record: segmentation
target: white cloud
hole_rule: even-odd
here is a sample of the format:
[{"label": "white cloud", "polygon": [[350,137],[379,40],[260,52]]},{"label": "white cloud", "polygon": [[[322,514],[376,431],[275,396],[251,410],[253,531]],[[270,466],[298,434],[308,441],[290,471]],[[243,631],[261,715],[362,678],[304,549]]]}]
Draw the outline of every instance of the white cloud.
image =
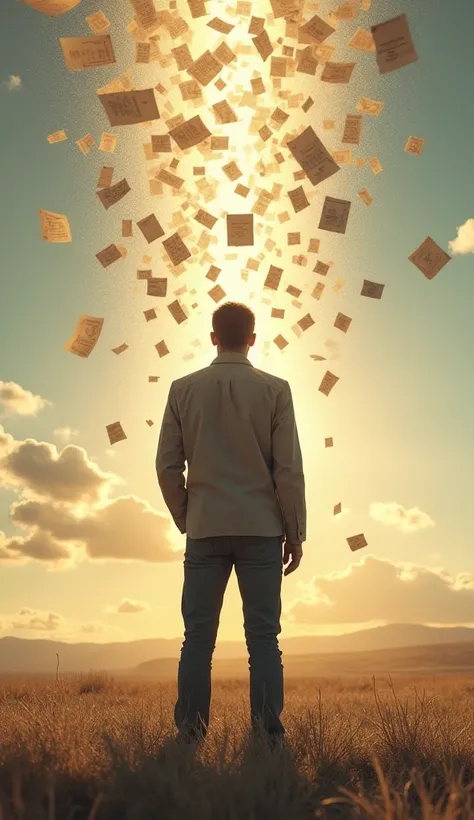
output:
[{"label": "white cloud", "polygon": [[79,431],[75,429],[68,426],[57,428],[53,430],[53,435],[64,442],[68,442],[71,438],[79,435]]},{"label": "white cloud", "polygon": [[106,612],[113,614],[133,614],[148,611],[150,611],[150,605],[146,602],[142,602],[127,598],[122,598],[119,605],[106,607]]},{"label": "white cloud", "polygon": [[108,559],[157,563],[182,559],[182,551],[178,546],[174,523],[169,515],[156,510],[146,501],[137,496],[131,495],[109,498],[114,484],[125,483],[115,473],[104,473],[83,448],[69,444],[59,452],[54,444],[29,439],[17,441],[0,426],[0,486],[13,488],[21,499],[10,506],[10,520],[27,533],[9,536],[0,530],[0,562],[21,566],[30,559],[48,563],[52,569],[69,568],[85,558],[96,560]]},{"label": "white cloud", "polygon": [[14,91],[19,90],[22,86],[22,78],[18,75],[10,74],[8,80],[4,81],[4,85],[6,86],[9,91]]},{"label": "white cloud", "polygon": [[291,620],[304,624],[367,623],[377,621],[415,623],[460,624],[473,622],[474,608],[474,574],[462,573],[454,578],[445,571],[412,564],[397,563],[367,555],[360,562],[351,564],[347,569],[331,573],[326,576],[316,575],[305,588],[305,592],[286,610]]},{"label": "white cloud", "polygon": [[0,403],[4,408],[4,416],[18,415],[27,416],[36,416],[37,412],[47,406],[52,406],[52,403],[41,397],[30,392],[14,382],[7,382],[0,380]]},{"label": "white cloud", "polygon": [[454,255],[461,254],[474,253],[474,218],[470,218],[462,225],[457,227],[457,238],[449,242],[449,249]]},{"label": "white cloud", "polygon": [[19,613],[19,620],[12,620],[10,624],[10,628],[24,630],[32,630],[52,632],[57,630],[60,627],[62,619],[59,614],[52,612],[45,612],[28,608],[23,608]]},{"label": "white cloud", "polygon": [[121,480],[113,474],[103,472],[95,462],[91,461],[84,449],[75,445],[67,445],[60,453],[54,444],[29,439],[16,441],[0,426],[0,482],[6,487],[15,488],[60,502],[73,503],[99,501],[105,497],[112,484],[117,483]]},{"label": "white cloud", "polygon": [[104,625],[100,622],[89,622],[82,625],[79,630],[82,633],[91,634],[95,634],[104,631]]},{"label": "white cloud", "polygon": [[423,512],[416,507],[408,509],[395,502],[375,502],[370,505],[369,514],[373,519],[389,526],[394,526],[403,533],[409,533],[435,526],[435,523],[428,514]]}]

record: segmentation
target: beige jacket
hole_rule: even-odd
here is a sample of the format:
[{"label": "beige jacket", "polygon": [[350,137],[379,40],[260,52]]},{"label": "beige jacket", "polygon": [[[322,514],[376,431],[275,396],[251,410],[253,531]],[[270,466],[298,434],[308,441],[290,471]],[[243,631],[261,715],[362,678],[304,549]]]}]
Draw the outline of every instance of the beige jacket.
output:
[{"label": "beige jacket", "polygon": [[[209,366],[172,382],[162,422],[156,459],[157,478],[164,500],[179,530],[194,539],[224,535],[285,536],[292,543],[304,542],[306,538],[306,510],[303,465],[290,387],[287,381],[255,368],[244,354],[220,353]],[[186,461],[188,470],[186,484],[184,476]]]}]

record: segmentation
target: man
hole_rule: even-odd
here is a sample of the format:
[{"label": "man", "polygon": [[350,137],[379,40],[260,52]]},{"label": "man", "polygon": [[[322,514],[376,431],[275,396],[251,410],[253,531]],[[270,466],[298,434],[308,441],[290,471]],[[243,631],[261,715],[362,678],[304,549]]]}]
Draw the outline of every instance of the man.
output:
[{"label": "man", "polygon": [[[302,542],[306,540],[306,510],[303,465],[290,387],[287,381],[253,367],[246,355],[255,342],[255,314],[243,304],[228,302],[213,312],[211,339],[219,353],[209,366],[172,382],[160,432],[156,462],[158,481],[166,504],[180,532],[186,535],[182,605],[185,634],[178,674],[178,697],[174,711],[179,740],[190,741],[204,739],[208,728],[211,693],[211,665],[225,589],[234,565],[243,602],[244,628],[249,656],[251,724],[255,734],[262,732],[273,743],[283,739],[285,731],[280,719],[284,704],[283,669],[277,636],[280,632],[282,566],[291,560],[284,572],[286,576],[298,568],[302,557]],[[187,484],[184,480],[185,461],[188,467]],[[282,542],[285,537],[285,547],[282,561]]]}]

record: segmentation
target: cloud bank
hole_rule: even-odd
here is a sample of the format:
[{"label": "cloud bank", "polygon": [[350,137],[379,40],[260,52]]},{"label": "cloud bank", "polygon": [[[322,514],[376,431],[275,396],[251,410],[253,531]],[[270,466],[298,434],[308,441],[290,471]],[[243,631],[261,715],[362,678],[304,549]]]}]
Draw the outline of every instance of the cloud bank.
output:
[{"label": "cloud bank", "polygon": [[457,227],[457,237],[453,240],[449,242],[449,248],[453,255],[462,254],[474,253],[474,218],[470,218],[462,225]]},{"label": "cloud bank", "polygon": [[437,570],[414,564],[395,563],[368,555],[359,562],[351,564],[347,569],[324,576],[316,574],[308,586],[308,592],[291,606],[287,612],[294,621],[307,624],[366,623],[376,621],[415,623],[456,624],[470,623],[474,621],[474,574],[463,573],[454,578],[443,570]]}]

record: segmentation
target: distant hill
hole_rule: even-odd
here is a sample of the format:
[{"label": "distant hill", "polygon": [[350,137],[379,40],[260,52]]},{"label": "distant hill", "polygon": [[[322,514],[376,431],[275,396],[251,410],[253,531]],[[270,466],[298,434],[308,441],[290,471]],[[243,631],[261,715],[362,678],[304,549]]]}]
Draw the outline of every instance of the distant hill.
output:
[{"label": "distant hill", "polygon": [[[182,638],[164,639],[160,638],[110,643],[67,643],[45,639],[27,639],[12,637],[0,638],[0,674],[53,674],[56,668],[56,652],[60,657],[60,672],[87,672],[92,669],[113,672],[123,672],[134,669],[147,661],[178,659],[182,644]],[[465,627],[448,627],[438,628],[412,624],[393,624],[333,637],[327,636],[309,636],[290,638],[281,638],[280,645],[286,657],[285,669],[289,656],[352,653],[404,647],[454,643],[474,641],[474,629]],[[243,636],[241,642],[218,642],[215,653],[215,661],[242,658],[247,667],[247,655]]]},{"label": "distant hill", "polygon": [[[336,676],[382,676],[437,674],[472,674],[474,670],[474,641],[454,644],[442,644],[427,646],[407,647],[333,654],[287,655],[284,661],[284,669],[285,679],[308,677],[320,678]],[[156,680],[170,680],[176,677],[176,659],[160,659],[140,664],[136,670],[137,675]],[[224,678],[248,679],[248,665],[246,659],[224,659],[213,662],[213,679]]]}]

